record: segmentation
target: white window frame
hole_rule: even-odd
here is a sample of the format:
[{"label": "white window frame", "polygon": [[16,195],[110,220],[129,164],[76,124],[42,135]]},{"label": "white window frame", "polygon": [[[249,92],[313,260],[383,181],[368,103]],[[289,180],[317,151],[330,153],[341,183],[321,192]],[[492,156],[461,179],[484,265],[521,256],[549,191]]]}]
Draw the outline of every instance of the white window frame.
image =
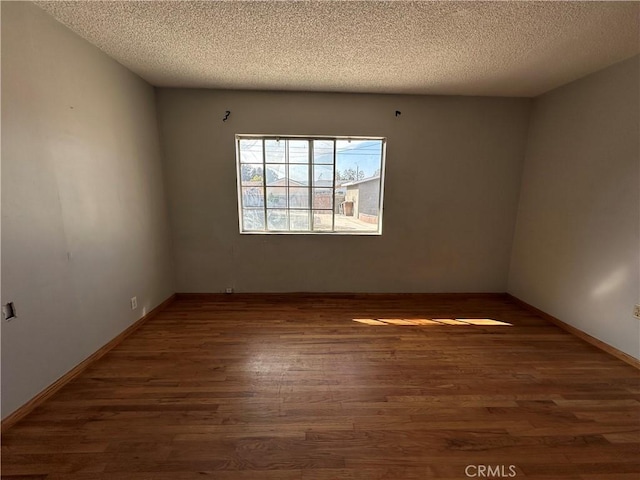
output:
[{"label": "white window frame", "polygon": [[[253,134],[235,134],[237,180],[238,214],[239,233],[249,235],[353,235],[378,236],[382,234],[384,190],[386,153],[386,137],[372,136],[340,136]],[[314,154],[313,149],[313,140],[333,140],[334,144],[333,153],[333,187],[324,187],[332,189],[332,230],[313,230],[313,211],[322,209],[314,209],[311,202],[309,206],[311,223],[308,230],[268,230],[266,189],[267,185],[266,174],[266,157],[265,140],[309,140],[308,163],[298,165],[309,165],[310,177],[312,176]],[[336,192],[336,183],[335,174],[337,155],[335,143],[339,140],[356,140],[365,141],[370,140],[381,141],[381,153],[379,183],[378,214],[377,230],[336,230],[335,220],[336,214],[335,200]],[[264,230],[243,230],[243,220],[242,169],[240,146],[240,140],[257,139],[262,140],[262,153],[263,183],[264,195],[262,209],[264,213]],[[287,199],[287,205],[284,209],[288,211],[295,210],[290,207]],[[308,187],[310,191],[314,188],[310,178]],[[289,165],[287,160],[284,165]]]}]

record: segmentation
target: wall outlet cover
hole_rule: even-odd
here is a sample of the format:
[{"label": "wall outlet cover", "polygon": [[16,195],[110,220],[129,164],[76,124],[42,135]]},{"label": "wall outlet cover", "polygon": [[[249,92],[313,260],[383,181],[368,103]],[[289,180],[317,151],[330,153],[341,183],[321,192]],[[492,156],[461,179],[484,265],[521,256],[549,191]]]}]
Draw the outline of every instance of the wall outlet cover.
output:
[{"label": "wall outlet cover", "polygon": [[137,296],[136,298],[135,296],[131,298],[131,309],[134,310],[136,309],[138,305],[137,304]]},{"label": "wall outlet cover", "polygon": [[2,315],[4,320],[9,321],[15,319],[17,315],[16,316],[15,308],[13,302],[8,302],[8,303],[2,306]]},{"label": "wall outlet cover", "polygon": [[634,317],[640,320],[640,304],[636,304],[634,307],[633,313]]}]

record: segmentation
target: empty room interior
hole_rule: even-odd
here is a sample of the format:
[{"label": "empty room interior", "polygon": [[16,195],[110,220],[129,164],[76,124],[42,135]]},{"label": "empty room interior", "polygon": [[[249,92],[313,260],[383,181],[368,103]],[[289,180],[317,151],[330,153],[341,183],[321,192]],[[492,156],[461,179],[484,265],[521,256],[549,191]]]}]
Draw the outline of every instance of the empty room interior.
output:
[{"label": "empty room interior", "polygon": [[1,414],[1,478],[8,480],[182,480],[201,479],[332,480],[508,478],[559,480],[638,480],[640,472],[640,2],[171,1],[1,1]]}]

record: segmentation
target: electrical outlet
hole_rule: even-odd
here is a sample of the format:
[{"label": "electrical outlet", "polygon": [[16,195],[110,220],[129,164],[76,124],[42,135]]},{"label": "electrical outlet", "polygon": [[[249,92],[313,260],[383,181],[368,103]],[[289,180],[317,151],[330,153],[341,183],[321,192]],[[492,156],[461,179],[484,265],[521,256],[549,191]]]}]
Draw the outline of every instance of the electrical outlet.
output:
[{"label": "electrical outlet", "polygon": [[131,298],[131,309],[134,310],[136,309],[138,305],[137,302],[137,297],[135,296]]},{"label": "electrical outlet", "polygon": [[9,321],[13,320],[17,317],[15,309],[13,302],[8,302],[8,303],[2,306],[2,313],[4,320]]},{"label": "electrical outlet", "polygon": [[640,320],[640,304],[636,304],[634,307],[633,313],[634,317]]},{"label": "electrical outlet", "polygon": [[225,293],[230,294],[234,293],[233,292],[233,288],[232,287],[228,287],[225,289]]}]

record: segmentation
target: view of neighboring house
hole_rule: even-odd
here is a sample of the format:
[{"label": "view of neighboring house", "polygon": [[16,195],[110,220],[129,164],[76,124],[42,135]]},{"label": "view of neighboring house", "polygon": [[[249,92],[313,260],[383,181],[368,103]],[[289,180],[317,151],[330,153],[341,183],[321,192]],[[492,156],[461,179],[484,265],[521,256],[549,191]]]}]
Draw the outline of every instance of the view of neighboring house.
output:
[{"label": "view of neighboring house", "polygon": [[356,181],[352,181],[342,184],[342,187],[346,187],[345,206],[350,208],[343,208],[344,215],[352,216],[362,221],[374,224],[378,223],[380,199],[380,188],[379,175]]},{"label": "view of neighboring house", "polygon": [[[312,209],[333,209],[332,181],[319,181],[315,182],[316,187],[312,189],[295,180],[284,177],[267,183],[266,189],[260,179],[243,183],[243,204],[245,208],[252,207],[263,207],[265,203],[265,190],[266,190],[266,202],[267,208],[309,209],[311,204]],[[336,201],[340,200],[336,194]],[[309,199],[312,194],[312,200]]]}]

